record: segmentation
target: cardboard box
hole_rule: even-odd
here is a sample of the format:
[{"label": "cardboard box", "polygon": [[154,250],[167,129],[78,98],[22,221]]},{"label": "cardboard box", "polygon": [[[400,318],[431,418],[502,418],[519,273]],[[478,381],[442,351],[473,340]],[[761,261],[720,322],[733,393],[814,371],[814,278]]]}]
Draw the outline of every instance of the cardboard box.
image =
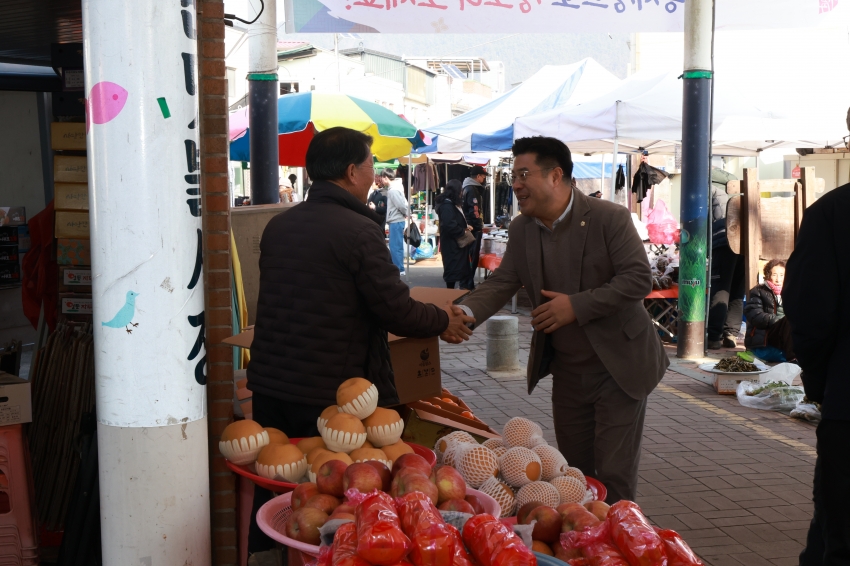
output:
[{"label": "cardboard box", "polygon": [[59,292],[72,293],[92,293],[92,276],[90,268],[78,268],[74,266],[64,266],[60,268]]},{"label": "cardboard box", "polygon": [[83,122],[55,122],[51,124],[51,147],[55,150],[86,150],[86,124]]},{"label": "cardboard box", "polygon": [[751,381],[758,382],[758,377],[754,380],[744,379],[737,379],[724,375],[716,375],[714,385],[718,394],[729,395],[736,395],[738,385],[743,381]]},{"label": "cardboard box", "polygon": [[497,432],[485,424],[449,414],[445,414],[438,410],[418,402],[410,404],[402,411],[405,424],[402,440],[429,447],[433,447],[439,439],[454,431],[460,430],[470,433],[479,443],[491,438],[498,438],[502,437]]},{"label": "cardboard box", "polygon": [[236,207],[231,209],[231,227],[241,267],[244,291],[248,312],[248,320],[246,326],[255,324],[256,310],[259,288],[259,269],[260,241],[264,230],[271,218],[296,206],[299,203],[280,203],[282,204]]},{"label": "cardboard box", "polygon": [[58,211],[63,210],[88,210],[89,206],[88,185],[84,183],[54,183],[54,209]]},{"label": "cardboard box", "polygon": [[54,182],[81,183],[88,183],[87,168],[87,158],[83,156],[54,155]]},{"label": "cardboard box", "polygon": [[0,245],[0,262],[19,262],[21,257],[19,251],[18,245]]},{"label": "cardboard box", "polygon": [[90,239],[89,218],[89,213],[86,211],[57,211],[55,214],[55,226],[54,237],[61,238]]},{"label": "cardboard box", "polygon": [[6,245],[10,244],[19,245],[19,227],[6,227],[0,226],[0,245]]},{"label": "cardboard box", "polygon": [[15,285],[21,283],[21,270],[19,262],[0,262],[0,286]]},{"label": "cardboard box", "polygon": [[[403,338],[390,334],[388,338],[396,385],[401,404],[411,403],[425,398],[438,396],[442,394],[440,361],[439,338],[435,337],[427,339]],[[451,304],[468,292],[466,290],[417,287],[410,290],[412,298],[442,307]],[[249,349],[253,339],[253,325],[241,333],[223,340],[224,343]]]},{"label": "cardboard box", "polygon": [[91,265],[90,240],[86,239],[75,239],[61,238],[57,240],[57,265],[87,266]]},{"label": "cardboard box", "polygon": [[7,227],[24,225],[27,221],[25,207],[0,207],[0,226]]},{"label": "cardboard box", "polygon": [[93,315],[93,302],[91,294],[67,294],[60,294],[60,312],[63,314],[74,314]]},{"label": "cardboard box", "polygon": [[0,371],[0,426],[31,422],[32,418],[31,387],[28,380]]}]

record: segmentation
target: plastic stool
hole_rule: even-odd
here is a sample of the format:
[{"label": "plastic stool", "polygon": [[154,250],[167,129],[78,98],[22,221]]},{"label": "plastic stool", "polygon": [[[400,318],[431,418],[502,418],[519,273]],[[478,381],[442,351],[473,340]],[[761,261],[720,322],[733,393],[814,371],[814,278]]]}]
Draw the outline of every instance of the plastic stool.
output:
[{"label": "plastic stool", "polygon": [[0,513],[0,565],[11,564],[19,564],[25,566],[38,563],[38,550],[33,483],[29,453],[23,437],[22,424],[0,427],[0,497],[8,499],[8,509],[0,509],[6,513]]}]

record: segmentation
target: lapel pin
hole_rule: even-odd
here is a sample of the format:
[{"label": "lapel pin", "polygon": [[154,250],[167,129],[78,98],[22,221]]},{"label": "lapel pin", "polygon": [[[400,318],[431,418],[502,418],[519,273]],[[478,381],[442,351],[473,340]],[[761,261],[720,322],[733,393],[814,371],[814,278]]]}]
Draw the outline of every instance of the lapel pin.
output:
[{"label": "lapel pin", "polygon": [[580,225],[583,227],[586,224],[585,221],[582,221]]}]

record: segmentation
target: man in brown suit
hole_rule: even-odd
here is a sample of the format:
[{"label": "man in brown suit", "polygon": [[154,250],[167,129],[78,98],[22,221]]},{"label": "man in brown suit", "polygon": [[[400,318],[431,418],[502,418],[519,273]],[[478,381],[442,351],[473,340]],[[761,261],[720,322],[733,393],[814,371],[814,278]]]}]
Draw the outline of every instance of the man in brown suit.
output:
[{"label": "man in brown suit", "polygon": [[636,497],[640,450],[647,397],[661,379],[669,362],[642,302],[652,288],[650,267],[642,244],[626,208],[604,200],[590,198],[571,187],[572,163],[569,148],[554,138],[534,137],[517,140],[514,145],[513,188],[522,214],[511,222],[508,246],[499,268],[460,304],[480,324],[504,306],[521,287],[525,287],[533,305],[533,337],[527,372],[529,394],[542,377],[553,374],[553,412],[558,446],[570,464],[607,485],[609,503]]}]

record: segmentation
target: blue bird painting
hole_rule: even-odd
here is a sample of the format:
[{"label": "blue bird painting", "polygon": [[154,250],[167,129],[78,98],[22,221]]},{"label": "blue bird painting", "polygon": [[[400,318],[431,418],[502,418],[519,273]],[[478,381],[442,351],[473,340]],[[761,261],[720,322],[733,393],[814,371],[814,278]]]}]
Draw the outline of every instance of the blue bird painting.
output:
[{"label": "blue bird painting", "polygon": [[102,322],[102,326],[113,328],[124,328],[129,335],[133,332],[131,327],[137,327],[139,323],[133,323],[132,320],[135,314],[135,299],[140,294],[131,290],[127,292],[125,304],[121,308],[109,322]]}]

